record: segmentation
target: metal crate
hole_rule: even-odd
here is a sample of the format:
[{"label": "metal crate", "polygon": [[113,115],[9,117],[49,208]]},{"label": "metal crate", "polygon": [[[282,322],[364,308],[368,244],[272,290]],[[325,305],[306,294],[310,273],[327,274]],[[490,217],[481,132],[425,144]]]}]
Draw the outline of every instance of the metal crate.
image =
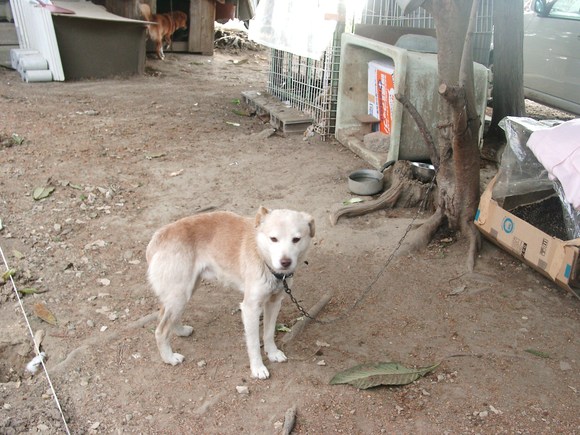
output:
[{"label": "metal crate", "polygon": [[319,61],[279,50],[271,49],[270,64],[267,89],[269,93],[295,108],[304,112],[313,118],[313,131],[319,134],[324,141],[334,134],[335,126],[340,54],[340,38],[342,30],[334,32],[333,42]]}]

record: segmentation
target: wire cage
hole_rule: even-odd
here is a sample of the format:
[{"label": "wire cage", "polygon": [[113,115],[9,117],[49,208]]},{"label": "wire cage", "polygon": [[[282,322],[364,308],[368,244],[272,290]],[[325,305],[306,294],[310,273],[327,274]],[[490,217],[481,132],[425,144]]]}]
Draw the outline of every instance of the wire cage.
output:
[{"label": "wire cage", "polygon": [[[356,24],[422,28],[434,29],[434,19],[421,7],[410,14],[403,15],[395,0],[366,0],[362,13],[357,14],[347,9],[346,15],[351,20],[353,25],[342,23],[338,24],[331,43],[320,60],[315,60],[272,48],[270,54],[267,92],[313,118],[313,131],[319,134],[323,141],[332,137],[335,133],[336,119],[336,106],[338,90],[341,44],[341,36],[344,31],[351,32]],[[473,55],[476,62],[488,65],[493,26],[493,0],[482,0],[479,7],[473,44]]]},{"label": "wire cage", "polygon": [[309,115],[313,120],[313,131],[319,134],[324,141],[335,133],[336,109],[340,60],[340,36],[343,31],[335,31],[332,43],[325,52],[321,60],[316,60],[275,49],[271,50],[267,90],[271,94],[295,108]]}]

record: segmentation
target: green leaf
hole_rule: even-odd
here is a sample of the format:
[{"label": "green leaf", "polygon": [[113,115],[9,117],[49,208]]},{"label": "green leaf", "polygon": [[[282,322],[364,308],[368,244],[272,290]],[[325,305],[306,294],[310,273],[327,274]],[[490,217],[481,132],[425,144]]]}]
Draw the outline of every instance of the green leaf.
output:
[{"label": "green leaf", "polygon": [[364,202],[364,200],[360,198],[356,197],[355,197],[347,200],[343,201],[343,205],[348,205],[357,203]]},{"label": "green leaf", "polygon": [[27,288],[19,289],[18,291],[23,294],[33,294],[42,293],[38,291],[38,289],[31,287]]},{"label": "green leaf", "polygon": [[34,200],[38,200],[46,198],[51,195],[55,188],[51,186],[47,186],[45,187],[38,187],[34,189],[33,194],[33,198]]},{"label": "green leaf", "polygon": [[5,272],[1,275],[3,281],[7,281],[17,273],[17,270],[15,269],[10,269]]},{"label": "green leaf", "polygon": [[276,327],[276,331],[279,332],[287,332],[285,333],[291,332],[291,330],[290,328],[283,324],[277,324]]},{"label": "green leaf", "polygon": [[159,152],[161,153],[152,154],[144,156],[147,158],[145,159],[151,160],[156,158],[160,158],[165,156],[168,154],[164,152]]},{"label": "green leaf", "polygon": [[24,141],[25,139],[16,133],[13,133],[11,137],[12,142],[16,145],[21,145]]},{"label": "green leaf", "polygon": [[361,389],[366,389],[381,385],[405,385],[411,383],[430,372],[439,366],[440,362],[427,367],[417,368],[408,368],[397,363],[393,362],[381,362],[377,363],[368,363],[359,365],[338,373],[334,376],[330,382],[331,385],[342,384],[349,384]]},{"label": "green leaf", "polygon": [[241,100],[239,99],[234,99],[230,102],[235,105],[239,105],[241,104]]},{"label": "green leaf", "polygon": [[541,358],[551,358],[551,357],[548,353],[533,349],[526,349],[525,352],[527,352],[533,355],[537,356]]}]

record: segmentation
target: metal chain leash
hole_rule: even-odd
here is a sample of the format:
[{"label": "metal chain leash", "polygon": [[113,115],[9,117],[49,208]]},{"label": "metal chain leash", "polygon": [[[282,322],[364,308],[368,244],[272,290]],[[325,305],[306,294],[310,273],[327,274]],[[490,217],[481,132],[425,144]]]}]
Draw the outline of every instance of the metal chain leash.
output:
[{"label": "metal chain leash", "polygon": [[411,230],[415,222],[423,212],[430,194],[435,182],[439,167],[436,167],[435,172],[431,180],[429,185],[416,213],[407,227],[403,235],[399,240],[396,246],[387,259],[384,265],[364,291],[361,294],[350,308],[346,310],[340,315],[332,319],[326,320],[319,320],[311,315],[304,309],[293,295],[291,290],[288,285],[286,280],[286,276],[282,277],[282,282],[284,287],[284,291],[288,294],[290,298],[302,315],[315,322],[325,324],[332,323],[344,318],[354,311],[354,310],[366,297],[384,273],[389,265],[395,257],[396,253],[398,252],[407,236]]}]

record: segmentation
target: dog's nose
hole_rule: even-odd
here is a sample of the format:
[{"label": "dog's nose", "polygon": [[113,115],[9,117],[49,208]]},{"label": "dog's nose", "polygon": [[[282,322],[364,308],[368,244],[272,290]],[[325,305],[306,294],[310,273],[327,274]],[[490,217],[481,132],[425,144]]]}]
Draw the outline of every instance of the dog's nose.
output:
[{"label": "dog's nose", "polygon": [[291,259],[287,258],[282,258],[280,261],[280,263],[283,268],[287,268],[291,266],[292,262]]}]

